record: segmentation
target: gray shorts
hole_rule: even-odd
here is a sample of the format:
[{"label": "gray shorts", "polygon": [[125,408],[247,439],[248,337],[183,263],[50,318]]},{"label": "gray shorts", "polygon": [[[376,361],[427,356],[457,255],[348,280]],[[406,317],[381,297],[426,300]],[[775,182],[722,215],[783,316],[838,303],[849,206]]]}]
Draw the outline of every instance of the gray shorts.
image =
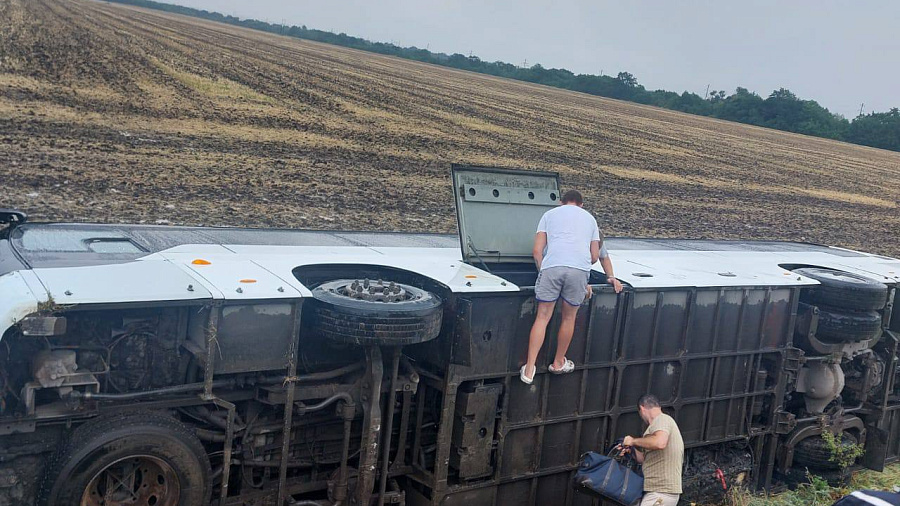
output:
[{"label": "gray shorts", "polygon": [[581,306],[586,296],[590,272],[574,268],[561,266],[544,269],[539,272],[535,286],[535,299],[540,302],[555,302],[559,297],[572,306]]}]

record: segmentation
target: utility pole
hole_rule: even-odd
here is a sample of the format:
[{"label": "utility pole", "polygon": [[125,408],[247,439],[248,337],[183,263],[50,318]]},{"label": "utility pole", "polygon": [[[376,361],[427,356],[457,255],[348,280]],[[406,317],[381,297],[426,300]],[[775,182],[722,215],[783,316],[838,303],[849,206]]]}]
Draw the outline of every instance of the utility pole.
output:
[{"label": "utility pole", "polygon": [[861,103],[859,114],[859,116],[862,116],[864,108],[865,103]]},{"label": "utility pole", "polygon": [[708,84],[706,90],[704,97],[704,100],[706,100],[708,96],[708,93],[710,88],[710,84]]},{"label": "utility pole", "polygon": [[527,59],[525,59],[523,63],[523,67],[521,68],[527,68]]}]

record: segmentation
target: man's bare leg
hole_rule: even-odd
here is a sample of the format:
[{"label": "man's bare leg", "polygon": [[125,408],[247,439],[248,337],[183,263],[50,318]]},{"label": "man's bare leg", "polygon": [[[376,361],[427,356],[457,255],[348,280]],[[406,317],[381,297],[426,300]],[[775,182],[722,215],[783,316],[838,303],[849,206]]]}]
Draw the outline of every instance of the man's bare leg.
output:
[{"label": "man's bare leg", "polygon": [[535,364],[541,347],[545,339],[546,329],[552,316],[556,302],[542,302],[538,301],[538,306],[536,318],[530,333],[529,345],[525,373],[529,378],[533,378],[536,370]]},{"label": "man's bare leg", "polygon": [[553,368],[557,370],[562,368],[566,362],[566,353],[573,338],[575,321],[579,307],[571,305],[563,301],[561,309],[562,317],[557,339],[558,340],[556,355],[553,364]]}]

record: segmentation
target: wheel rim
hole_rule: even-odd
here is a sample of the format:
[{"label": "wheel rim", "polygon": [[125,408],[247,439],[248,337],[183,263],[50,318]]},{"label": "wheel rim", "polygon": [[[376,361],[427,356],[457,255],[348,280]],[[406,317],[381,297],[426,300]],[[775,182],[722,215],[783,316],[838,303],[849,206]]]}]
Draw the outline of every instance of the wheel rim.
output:
[{"label": "wheel rim", "polygon": [[418,298],[414,292],[404,285],[389,281],[385,281],[380,279],[372,281],[368,279],[360,280],[357,279],[353,280],[347,280],[331,290],[337,294],[348,298],[371,302],[375,302],[392,303],[410,301]]},{"label": "wheel rim", "polygon": [[172,466],[158,458],[150,456],[130,456],[114,462],[97,473],[91,480],[82,497],[81,506],[177,506],[180,496],[180,483]]}]

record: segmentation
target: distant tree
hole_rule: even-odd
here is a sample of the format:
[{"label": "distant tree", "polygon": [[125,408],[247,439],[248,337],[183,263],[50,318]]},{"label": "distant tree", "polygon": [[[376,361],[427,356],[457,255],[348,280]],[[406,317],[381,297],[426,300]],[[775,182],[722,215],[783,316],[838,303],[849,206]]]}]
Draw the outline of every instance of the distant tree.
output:
[{"label": "distant tree", "polygon": [[714,116],[724,119],[757,125],[763,125],[763,121],[761,111],[763,103],[763,99],[758,95],[749,91],[746,88],[738,87],[734,94],[727,97],[719,103],[713,113]]},{"label": "distant tree", "polygon": [[708,100],[713,103],[721,101],[726,98],[726,92],[723,90],[718,91],[714,90],[709,94]]},{"label": "distant tree", "polygon": [[846,139],[850,142],[891,150],[900,151],[900,109],[892,108],[888,112],[880,113],[874,113],[859,116],[853,120],[848,129]]},{"label": "distant tree", "polygon": [[763,125],[773,128],[790,131],[797,131],[797,127],[802,118],[803,104],[791,91],[783,88],[772,92],[764,102],[762,107]]},{"label": "distant tree", "polygon": [[796,95],[789,90],[785,88],[781,88],[772,92],[769,97],[771,99],[791,101],[797,101],[798,99]]},{"label": "distant tree", "polygon": [[638,86],[638,82],[634,75],[628,72],[619,72],[616,79],[626,86],[630,87],[634,87]]},{"label": "distant tree", "polygon": [[690,113],[695,114],[709,115],[710,111],[710,104],[697,94],[685,91],[680,96],[680,105],[679,110]]}]

